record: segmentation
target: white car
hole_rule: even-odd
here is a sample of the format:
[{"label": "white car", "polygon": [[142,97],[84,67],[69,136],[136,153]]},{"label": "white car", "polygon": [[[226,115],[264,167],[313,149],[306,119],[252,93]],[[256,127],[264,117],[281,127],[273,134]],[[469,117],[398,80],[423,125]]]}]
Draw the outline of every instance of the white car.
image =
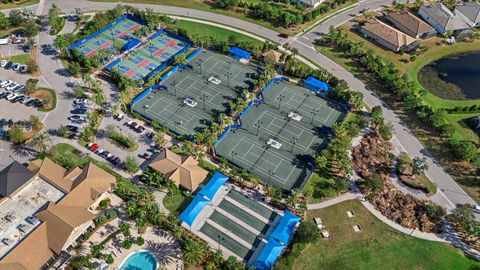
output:
[{"label": "white car", "polygon": [[82,116],[78,115],[71,115],[68,119],[73,122],[85,122],[86,120],[86,118]]},{"label": "white car", "polygon": [[79,105],[85,105],[89,104],[88,100],[86,99],[75,99],[74,102],[74,104]]},{"label": "white car", "polygon": [[280,149],[282,145],[281,143],[272,138],[269,138],[267,142],[267,146],[268,145],[276,149]]},{"label": "white car", "polygon": [[195,107],[197,104],[198,103],[193,100],[189,98],[185,98],[183,101],[184,104],[190,107]]},{"label": "white car", "polygon": [[18,94],[14,93],[12,94],[11,94],[7,96],[7,100],[10,101],[14,99],[19,96]]},{"label": "white car", "polygon": [[2,83],[0,83],[0,87],[4,88],[5,87],[13,83],[13,81],[9,80],[7,81],[2,81]]},{"label": "white car", "polygon": [[19,86],[19,84],[15,82],[15,83],[12,84],[6,87],[7,92],[8,91],[11,91],[15,89]]},{"label": "white car", "polygon": [[18,71],[19,70],[21,65],[19,63],[15,63],[12,65],[12,69],[15,71]]},{"label": "white car", "polygon": [[0,67],[5,67],[8,62],[7,60],[1,60],[0,63]]},{"label": "white car", "polygon": [[27,103],[28,102],[34,98],[30,97],[26,96],[28,97],[24,97],[26,98],[22,101],[20,102],[23,104]]},{"label": "white car", "polygon": [[221,80],[217,78],[212,76],[213,77],[210,77],[208,81],[212,83],[217,85],[221,83]]},{"label": "white car", "polygon": [[289,118],[297,121],[301,121],[302,120],[302,116],[294,112],[289,112],[288,115]]}]

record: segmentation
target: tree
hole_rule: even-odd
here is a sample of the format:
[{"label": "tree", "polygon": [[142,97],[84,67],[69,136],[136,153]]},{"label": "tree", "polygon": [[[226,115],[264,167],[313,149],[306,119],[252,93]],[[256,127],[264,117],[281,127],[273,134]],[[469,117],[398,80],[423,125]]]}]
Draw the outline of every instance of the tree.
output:
[{"label": "tree", "polygon": [[77,86],[75,87],[74,88],[74,94],[75,98],[80,99],[84,98],[85,96],[85,89],[84,91],[83,87]]},{"label": "tree", "polygon": [[473,221],[475,217],[471,208],[467,205],[457,205],[457,206],[451,213],[449,217],[454,221],[458,222],[462,227],[465,227]]},{"label": "tree", "polygon": [[82,21],[83,13],[82,9],[80,8],[75,8],[75,16],[78,24],[79,23]]},{"label": "tree", "polygon": [[428,168],[427,158],[425,157],[414,157],[412,165],[414,173],[418,175],[423,174]]},{"label": "tree", "polygon": [[32,93],[36,91],[37,89],[38,79],[35,79],[31,78],[29,79],[28,79],[25,85],[25,86],[27,89],[28,93]]},{"label": "tree", "polygon": [[29,121],[31,126],[33,130],[37,131],[38,130],[42,127],[42,124],[38,117],[34,115],[30,115]]},{"label": "tree", "polygon": [[158,131],[155,135],[154,139],[154,143],[159,147],[165,147],[166,143],[165,137],[159,132]]},{"label": "tree", "polygon": [[381,106],[376,106],[372,108],[371,114],[370,116],[373,128],[374,127],[376,127],[383,123],[384,119],[383,118],[383,114]]},{"label": "tree", "polygon": [[126,171],[132,174],[136,173],[140,168],[139,164],[133,156],[129,155],[125,160],[124,166]]},{"label": "tree", "polygon": [[309,220],[308,220],[301,222],[295,234],[295,240],[301,243],[312,243],[316,241],[320,236],[320,232],[316,225],[313,221]]},{"label": "tree", "polygon": [[65,138],[71,137],[70,136],[70,132],[66,126],[65,125],[61,125],[57,130],[58,137],[59,136]]},{"label": "tree", "polygon": [[40,153],[44,153],[47,152],[48,148],[47,141],[51,141],[50,137],[44,133],[40,133],[36,135],[35,135],[29,143],[29,146],[34,149],[38,152]]},{"label": "tree", "polygon": [[365,179],[361,184],[366,188],[372,192],[374,194],[378,192],[383,186],[383,181],[380,176],[380,175],[375,173],[371,175],[365,178]]},{"label": "tree", "polygon": [[34,73],[38,71],[38,66],[36,62],[32,59],[30,60],[26,63],[28,73]]},{"label": "tree", "polygon": [[0,13],[0,29],[7,29],[9,28],[11,23],[10,23],[9,19],[4,15],[6,14]]},{"label": "tree", "polygon": [[229,256],[227,260],[224,263],[222,269],[225,270],[244,270],[245,268],[245,264],[237,259],[237,258],[233,256]]},{"label": "tree", "polygon": [[184,243],[183,250],[183,257],[185,265],[185,267],[193,266],[197,266],[201,264],[201,263],[204,259],[206,251],[206,248],[201,244],[190,238],[187,238]]},{"label": "tree", "polygon": [[11,141],[15,144],[21,144],[25,142],[25,133],[23,129],[19,125],[15,125],[10,128],[8,132]]},{"label": "tree", "polygon": [[77,78],[81,71],[81,67],[79,63],[77,62],[70,62],[67,68],[67,71],[73,76]]},{"label": "tree", "polygon": [[39,27],[35,21],[34,20],[30,20],[26,22],[25,22],[23,26],[20,30],[21,33],[27,37],[33,37],[39,34]]},{"label": "tree", "polygon": [[436,204],[433,203],[426,206],[426,211],[428,216],[433,219],[439,220],[445,216],[446,212],[444,208]]},{"label": "tree", "polygon": [[13,26],[17,26],[21,25],[24,21],[25,20],[22,14],[20,9],[14,9],[10,11],[9,16],[9,20],[11,25]]},{"label": "tree", "polygon": [[388,141],[392,139],[393,137],[393,125],[389,122],[387,123],[381,123],[378,128],[378,131],[381,137],[386,141]]}]

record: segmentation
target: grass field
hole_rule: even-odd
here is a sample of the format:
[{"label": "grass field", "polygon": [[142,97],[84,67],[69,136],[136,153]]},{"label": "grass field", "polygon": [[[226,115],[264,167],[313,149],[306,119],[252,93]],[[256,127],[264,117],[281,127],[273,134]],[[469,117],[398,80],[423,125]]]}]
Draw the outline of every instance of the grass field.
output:
[{"label": "grass field", "polygon": [[177,26],[186,30],[189,36],[196,35],[207,37],[212,37],[218,40],[228,41],[229,37],[234,36],[237,41],[249,42],[253,42],[255,45],[259,47],[263,45],[263,42],[245,35],[226,29],[209,25],[196,22],[188,21],[184,20],[180,20],[177,22]]},{"label": "grass field", "polygon": [[[331,235],[329,240],[320,239],[314,243],[306,245],[302,252],[295,244],[291,256],[280,260],[280,264],[288,264],[287,269],[326,269],[340,269],[344,270],[355,269],[375,270],[379,269],[414,269],[431,270],[468,269],[474,265],[478,266],[478,263],[464,256],[460,250],[446,244],[417,239],[398,232],[377,219],[362,205],[357,201],[348,201],[319,210],[308,212],[308,218],[320,217]],[[360,233],[355,233],[352,226],[358,224],[363,228]],[[346,214],[347,210],[353,210],[355,217],[349,219]]]},{"label": "grass field", "polygon": [[41,108],[40,107],[39,111],[48,112],[53,110],[56,108],[57,98],[55,91],[51,89],[47,88],[39,88],[34,92],[33,93],[29,95],[43,101],[47,101],[45,105]]},{"label": "grass field", "polygon": [[168,210],[172,213],[176,213],[176,212],[181,210],[181,207],[184,203],[187,198],[187,197],[184,196],[182,192],[180,192],[180,191],[173,195],[171,194],[165,196],[163,200],[163,204],[167,210]]},{"label": "grass field", "polygon": [[[271,22],[264,20],[260,20],[248,15],[248,13],[235,10],[224,10],[215,8],[208,4],[209,1],[201,0],[185,0],[181,1],[175,0],[125,0],[121,1],[109,0],[90,0],[96,2],[111,2],[153,4],[169,5],[174,6],[201,10],[221,14],[251,22],[273,30],[291,35],[298,33],[326,17],[334,13],[355,3],[355,1],[350,1],[333,9],[328,12],[321,15],[315,20],[301,25],[295,29],[289,29],[279,26],[274,26]],[[248,2],[252,3],[262,1],[260,0],[245,0],[242,2]],[[294,9],[293,5],[290,5],[289,9]]]},{"label": "grass field", "polygon": [[7,9],[16,8],[29,6],[37,4],[41,1],[39,0],[23,0],[19,1],[15,1],[12,3],[4,4],[6,3],[0,3],[0,10],[5,9]]},{"label": "grass field", "polygon": [[21,54],[13,56],[7,58],[8,61],[12,61],[12,62],[21,64],[25,64],[29,61],[31,60],[30,55],[30,54],[26,53],[28,54]]}]

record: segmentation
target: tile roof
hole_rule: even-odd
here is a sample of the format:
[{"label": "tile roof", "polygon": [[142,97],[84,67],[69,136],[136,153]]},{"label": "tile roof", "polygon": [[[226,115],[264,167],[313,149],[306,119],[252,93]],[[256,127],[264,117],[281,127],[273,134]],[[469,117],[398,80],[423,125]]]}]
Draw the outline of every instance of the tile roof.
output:
[{"label": "tile roof", "polygon": [[157,157],[154,161],[151,162],[149,166],[153,169],[163,174],[168,178],[174,181],[178,185],[183,187],[188,190],[193,191],[197,188],[200,183],[205,179],[209,172],[198,166],[198,162],[193,157],[189,156],[188,157],[179,155],[174,153],[168,149],[164,149]]},{"label": "tile roof", "polygon": [[381,39],[399,48],[403,46],[407,46],[416,41],[416,39],[411,37],[396,29],[376,19],[369,20],[363,25],[361,27]]},{"label": "tile roof", "polygon": [[387,14],[387,18],[395,25],[400,25],[411,31],[417,35],[428,32],[435,31],[435,29],[431,26],[419,18],[415,16],[411,13],[407,11],[400,11],[396,12],[391,12]]}]

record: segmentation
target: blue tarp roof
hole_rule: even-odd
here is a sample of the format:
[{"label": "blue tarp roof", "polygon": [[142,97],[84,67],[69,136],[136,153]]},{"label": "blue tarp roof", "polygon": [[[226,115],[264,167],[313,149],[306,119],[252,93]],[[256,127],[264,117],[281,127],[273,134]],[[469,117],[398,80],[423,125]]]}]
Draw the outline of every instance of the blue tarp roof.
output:
[{"label": "blue tarp roof", "polygon": [[304,86],[315,92],[321,91],[324,92],[328,91],[329,87],[330,86],[326,83],[313,77],[309,76],[305,81],[304,79]]},{"label": "blue tarp roof", "polygon": [[218,172],[215,172],[210,181],[200,190],[199,194],[202,195],[208,199],[211,201],[217,192],[229,178],[221,173],[217,171]]},{"label": "blue tarp roof", "polygon": [[280,256],[282,252],[285,248],[285,246],[280,243],[276,240],[271,237],[270,237],[266,245],[258,257],[253,264],[254,267],[258,270],[267,270],[272,268],[275,263],[275,262]]},{"label": "blue tarp roof", "polygon": [[272,238],[274,238],[284,245],[287,245],[291,237],[294,233],[294,230],[297,223],[300,222],[300,218],[287,210],[286,210],[282,219],[270,236]]},{"label": "blue tarp roof", "polygon": [[202,195],[197,194],[184,211],[180,214],[179,219],[183,222],[187,223],[190,227],[191,226],[198,215],[203,209],[210,201],[202,196]]},{"label": "blue tarp roof", "polygon": [[233,58],[238,59],[242,58],[249,59],[252,53],[248,51],[241,49],[237,47],[233,47],[227,52],[232,55],[233,55]]}]

